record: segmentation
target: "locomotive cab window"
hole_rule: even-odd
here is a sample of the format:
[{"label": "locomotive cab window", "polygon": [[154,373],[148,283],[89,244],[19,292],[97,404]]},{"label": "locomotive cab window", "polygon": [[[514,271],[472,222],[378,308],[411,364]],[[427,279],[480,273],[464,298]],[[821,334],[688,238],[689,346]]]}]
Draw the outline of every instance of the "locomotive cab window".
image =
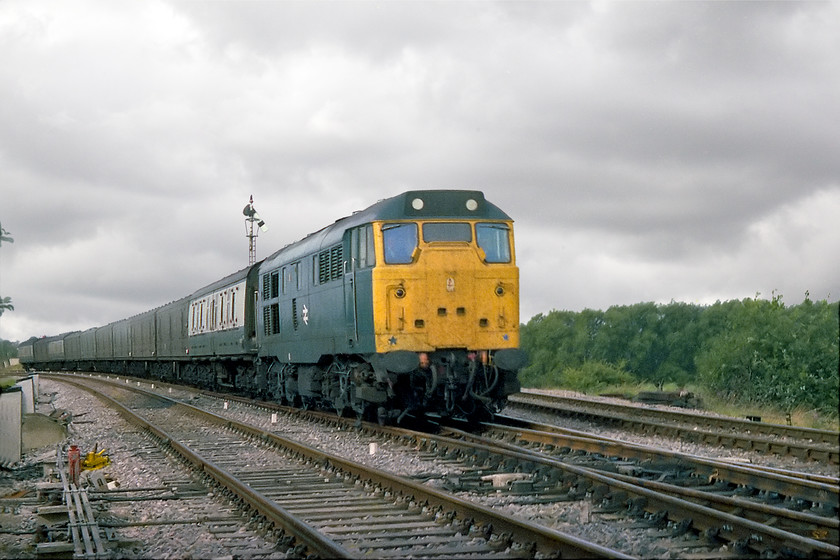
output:
[{"label": "locomotive cab window", "polygon": [[382,225],[385,264],[407,264],[411,263],[413,254],[418,245],[418,239],[417,224],[413,223],[396,223]]},{"label": "locomotive cab window", "polygon": [[367,268],[375,266],[375,254],[374,245],[373,228],[371,224],[367,224],[350,230],[350,245],[351,259],[356,269]]},{"label": "locomotive cab window", "polygon": [[465,222],[431,222],[423,224],[423,240],[428,243],[433,242],[472,242],[472,233],[470,224]]},{"label": "locomotive cab window", "polygon": [[490,263],[507,263],[511,262],[510,238],[510,231],[508,225],[501,223],[476,223],[476,235],[478,246],[485,252],[485,262]]}]

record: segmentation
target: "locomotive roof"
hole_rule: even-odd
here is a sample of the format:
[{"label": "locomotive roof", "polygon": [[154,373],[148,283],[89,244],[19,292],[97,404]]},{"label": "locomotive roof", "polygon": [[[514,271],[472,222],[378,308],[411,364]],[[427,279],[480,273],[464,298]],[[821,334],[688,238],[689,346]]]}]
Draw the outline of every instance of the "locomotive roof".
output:
[{"label": "locomotive roof", "polygon": [[509,216],[494,204],[487,201],[481,191],[469,190],[416,190],[402,193],[393,197],[381,200],[367,208],[340,219],[300,240],[277,251],[265,259],[265,264],[270,267],[275,265],[275,260],[282,255],[282,262],[293,261],[306,255],[340,242],[345,229],[379,220],[440,219],[468,219],[511,220]]},{"label": "locomotive roof", "polygon": [[510,217],[495,205],[487,201],[481,191],[463,190],[421,190],[406,192],[391,198],[382,200],[352,217],[363,214],[368,221],[385,219],[466,218],[476,218],[510,220]]}]

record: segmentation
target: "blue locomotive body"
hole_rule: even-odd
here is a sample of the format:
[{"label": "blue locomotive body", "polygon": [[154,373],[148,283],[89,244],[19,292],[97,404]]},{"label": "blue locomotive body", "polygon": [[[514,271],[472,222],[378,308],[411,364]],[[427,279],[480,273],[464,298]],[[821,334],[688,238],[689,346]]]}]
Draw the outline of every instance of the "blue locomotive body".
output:
[{"label": "blue locomotive body", "polygon": [[[30,370],[97,371],[188,383],[209,389],[238,391],[290,404],[325,408],[385,420],[430,412],[448,415],[491,414],[503,405],[507,395],[519,389],[516,373],[525,361],[518,349],[518,272],[513,261],[512,220],[475,191],[413,191],[378,203],[322,229],[256,263],[161,307],[97,328],[40,339],[33,338],[20,345],[21,363]],[[395,259],[397,232],[407,231],[409,226],[423,232],[405,258]],[[420,294],[441,293],[437,300]]]}]

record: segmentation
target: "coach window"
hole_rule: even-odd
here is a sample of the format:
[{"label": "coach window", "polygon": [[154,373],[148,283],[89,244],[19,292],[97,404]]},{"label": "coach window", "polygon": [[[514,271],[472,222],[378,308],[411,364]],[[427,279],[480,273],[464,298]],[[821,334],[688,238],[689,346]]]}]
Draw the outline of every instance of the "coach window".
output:
[{"label": "coach window", "polygon": [[411,263],[413,254],[418,245],[418,238],[417,225],[414,223],[398,223],[394,224],[386,224],[382,226],[385,264],[406,264]]},{"label": "coach window", "polygon": [[511,262],[510,240],[510,232],[509,228],[506,224],[498,223],[476,223],[476,235],[478,246],[485,252],[485,262],[490,263],[507,263]]}]

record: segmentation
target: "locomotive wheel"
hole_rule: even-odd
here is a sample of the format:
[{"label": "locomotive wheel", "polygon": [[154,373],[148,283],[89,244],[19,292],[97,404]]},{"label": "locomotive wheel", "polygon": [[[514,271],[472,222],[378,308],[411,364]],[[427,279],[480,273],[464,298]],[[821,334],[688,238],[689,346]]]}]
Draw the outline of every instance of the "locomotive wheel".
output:
[{"label": "locomotive wheel", "polygon": [[333,401],[333,405],[335,409],[338,416],[344,416],[346,411],[349,407],[349,402],[340,394],[338,394]]},{"label": "locomotive wheel", "polygon": [[329,396],[338,416],[345,416],[351,405],[351,383],[350,379],[351,371],[346,365],[334,360],[326,370],[326,377],[329,381],[330,389]]},{"label": "locomotive wheel", "polygon": [[276,362],[272,362],[268,367],[264,375],[266,382],[266,392],[269,399],[282,404],[283,394],[281,379],[280,367],[273,371],[273,368],[277,365]]}]

